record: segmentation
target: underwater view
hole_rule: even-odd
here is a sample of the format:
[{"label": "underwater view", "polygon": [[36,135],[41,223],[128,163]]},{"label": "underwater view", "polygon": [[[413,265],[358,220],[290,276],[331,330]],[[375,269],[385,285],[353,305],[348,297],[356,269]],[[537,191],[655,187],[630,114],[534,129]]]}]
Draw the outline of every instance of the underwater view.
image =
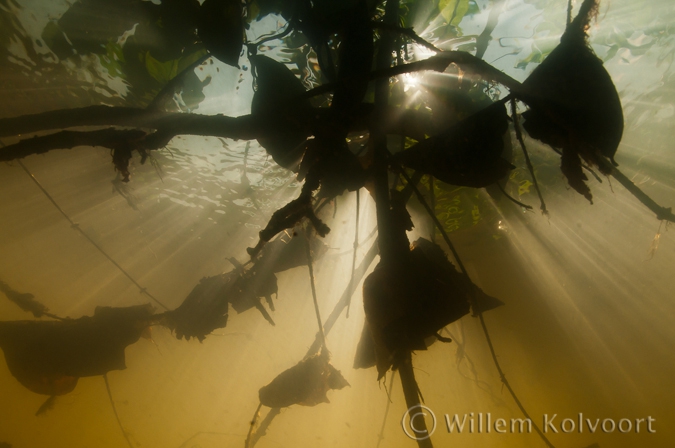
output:
[{"label": "underwater view", "polygon": [[675,446],[675,213],[675,8],[669,0],[0,0],[0,441],[0,448],[174,448],[259,447],[663,448]]}]

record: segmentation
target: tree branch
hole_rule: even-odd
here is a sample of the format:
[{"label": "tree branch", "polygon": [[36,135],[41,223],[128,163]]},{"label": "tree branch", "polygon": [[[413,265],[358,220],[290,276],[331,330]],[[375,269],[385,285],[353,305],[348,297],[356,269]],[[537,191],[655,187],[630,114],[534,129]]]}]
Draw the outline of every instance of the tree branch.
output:
[{"label": "tree branch", "polygon": [[0,151],[0,161],[9,161],[23,158],[29,155],[45,153],[53,149],[69,149],[78,146],[101,146],[109,148],[115,148],[125,143],[142,140],[146,136],[145,132],[138,130],[116,130],[111,128],[102,130],[86,132],[70,131],[62,131],[51,135],[36,137],[24,140],[12,145],[8,145]]},{"label": "tree branch", "polygon": [[[478,74],[486,80],[497,82],[504,85],[508,88],[521,99],[526,102],[527,95],[521,83],[495,68],[488,63],[466,52],[458,51],[443,51],[436,55],[424,60],[383,69],[375,70],[369,74],[368,79],[372,81],[379,79],[392,77],[407,73],[430,70],[442,72],[451,64],[455,64],[468,71]],[[336,83],[327,83],[306,92],[299,98],[304,99],[331,92],[336,89]]]}]

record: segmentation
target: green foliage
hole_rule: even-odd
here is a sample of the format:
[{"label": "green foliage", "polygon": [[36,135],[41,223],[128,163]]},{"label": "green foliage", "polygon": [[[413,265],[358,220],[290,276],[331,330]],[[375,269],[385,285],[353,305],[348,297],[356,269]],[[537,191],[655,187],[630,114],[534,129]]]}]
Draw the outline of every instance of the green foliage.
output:
[{"label": "green foliage", "polygon": [[448,24],[457,27],[465,15],[469,10],[469,6],[470,0],[439,0],[438,7],[440,13]]}]

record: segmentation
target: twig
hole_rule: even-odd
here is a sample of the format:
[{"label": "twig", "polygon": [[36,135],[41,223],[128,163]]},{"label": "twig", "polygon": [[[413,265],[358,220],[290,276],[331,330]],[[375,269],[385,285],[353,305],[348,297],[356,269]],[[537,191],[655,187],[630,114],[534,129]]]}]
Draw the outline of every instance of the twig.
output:
[{"label": "twig", "polygon": [[323,326],[319,308],[316,290],[315,285],[315,281],[313,269],[313,264],[310,245],[310,237],[308,232],[305,233],[307,262],[313,301],[314,306],[319,330],[319,334],[321,338],[321,342],[322,348],[327,350],[326,342],[326,338]]},{"label": "twig", "polygon": [[167,306],[158,300],[143,287],[109,255],[90,237],[79,227],[79,224],[75,223],[63,210],[53,198],[46,190],[27,167],[18,159],[18,163],[48,199],[71,225],[71,228],[76,230],[86,239],[103,255],[123,274],[136,286],[139,288],[140,292],[147,296],[166,310],[170,310]]},{"label": "twig", "polygon": [[[380,432],[377,443],[376,448],[380,447],[382,440],[384,440],[384,432],[387,419],[390,408],[391,402],[389,395],[388,396],[387,403]],[[396,375],[396,371],[393,371],[391,375],[388,391],[392,391],[394,379]]]},{"label": "twig", "polygon": [[[378,241],[375,240],[357,268],[354,273],[354,281],[350,284],[348,284],[341,297],[334,307],[331,313],[326,320],[323,326],[325,334],[329,333],[347,305],[355,291],[356,287],[370,267],[378,253]],[[319,350],[321,343],[321,336],[317,333],[315,340],[306,353],[306,357],[315,353]]]},{"label": "twig", "polygon": [[107,373],[104,373],[103,376],[107,392],[109,399],[111,405],[118,424],[121,431],[130,448],[133,448],[132,442],[130,440],[125,430],[124,429],[120,419],[114,402],[107,375]]},{"label": "twig", "polygon": [[536,190],[540,200],[540,209],[543,215],[549,215],[534,172],[534,168],[530,160],[523,138],[519,123],[515,98],[511,98],[511,105],[512,115],[516,136],[519,142],[525,158],[526,163],[534,184]]},{"label": "twig", "polygon": [[280,408],[272,408],[262,422],[258,430],[253,433],[250,440],[247,439],[247,445],[245,445],[245,448],[253,448],[257,442],[261,437],[265,435],[267,430],[276,416],[280,414],[281,412]]},{"label": "twig", "polygon": [[262,403],[259,403],[259,404],[250,423],[250,426],[245,443],[245,448],[249,448],[250,444],[251,441],[256,434],[255,427],[255,425],[259,416],[260,411],[262,407]]},{"label": "twig", "polygon": [[654,212],[659,220],[664,220],[672,222],[675,222],[675,216],[672,212],[672,207],[663,207],[659,205],[639,188],[619,170],[603,158],[598,157],[598,162],[604,170],[609,171],[611,175],[643,204],[653,212]]},{"label": "twig", "polygon": [[[354,274],[356,265],[356,261],[357,251],[359,244],[359,227],[360,205],[360,190],[356,190],[356,208],[355,229],[355,233],[353,247],[353,251],[351,272],[350,277],[349,284],[348,288],[350,288],[354,280]],[[348,319],[349,315],[351,302],[351,294],[348,301],[347,306],[346,316]]]},{"label": "twig", "polygon": [[438,53],[443,51],[424,39],[419,36],[412,28],[405,28],[398,26],[388,24],[381,22],[371,22],[371,26],[376,29],[398,33],[406,36],[410,38],[415,42],[433,51]]},{"label": "twig", "polygon": [[553,444],[546,437],[538,426],[533,420],[520,401],[507,379],[500,365],[495,351],[486,325],[482,313],[477,313],[486,338],[492,358],[501,380],[504,385],[507,389],[526,419],[532,422],[532,425],[539,436],[549,448],[555,448]]},{"label": "twig", "polygon": [[498,186],[503,195],[513,202],[522,207],[528,210],[532,210],[534,208],[531,206],[523,203],[517,200],[508,194],[504,189],[499,182],[494,183]]}]

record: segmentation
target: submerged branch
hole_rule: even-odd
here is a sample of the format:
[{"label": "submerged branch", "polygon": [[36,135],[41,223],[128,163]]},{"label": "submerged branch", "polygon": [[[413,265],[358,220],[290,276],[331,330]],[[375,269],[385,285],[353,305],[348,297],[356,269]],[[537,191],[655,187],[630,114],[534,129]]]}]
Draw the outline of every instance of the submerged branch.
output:
[{"label": "submerged branch", "polygon": [[599,159],[602,165],[601,168],[608,170],[612,176],[643,204],[653,212],[656,214],[657,219],[666,221],[675,222],[675,216],[672,211],[672,207],[665,207],[661,206],[645,193],[621,172],[614,166],[604,159]]},{"label": "submerged branch", "polygon": [[45,153],[53,149],[68,149],[80,146],[101,146],[109,148],[116,148],[123,144],[141,139],[147,134],[139,130],[116,130],[111,128],[102,130],[85,132],[73,131],[63,131],[45,136],[35,137],[24,140],[12,145],[5,146],[0,152],[0,161],[9,161],[23,158],[29,155]]},{"label": "submerged branch", "polygon": [[[444,51],[427,59],[415,62],[382,69],[375,70],[368,75],[368,80],[372,81],[420,71],[435,71],[442,72],[452,64],[458,65],[464,70],[477,74],[486,80],[496,82],[505,86],[520,98],[527,102],[527,96],[521,83],[482,60],[469,53],[460,51]],[[300,98],[310,98],[319,95],[328,93],[336,89],[336,83],[327,83],[308,91],[303,94]]]}]

